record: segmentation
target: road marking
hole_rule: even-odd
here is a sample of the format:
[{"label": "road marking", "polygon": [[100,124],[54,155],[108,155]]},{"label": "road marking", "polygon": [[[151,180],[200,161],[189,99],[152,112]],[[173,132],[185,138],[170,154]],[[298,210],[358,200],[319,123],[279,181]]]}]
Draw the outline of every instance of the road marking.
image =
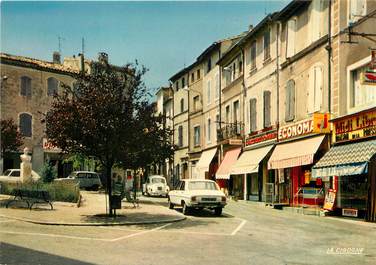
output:
[{"label": "road marking", "polygon": [[110,240],[110,242],[115,242],[123,239],[130,238],[136,236],[142,235],[148,233],[160,230],[172,224],[170,223],[150,230],[146,230],[141,232],[136,233],[124,236]]},{"label": "road marking", "polygon": [[36,233],[27,232],[23,232],[5,231],[1,231],[0,229],[0,233],[12,234],[25,235],[43,236],[48,237],[56,237],[73,239],[88,240],[105,241],[109,241],[111,240],[98,238],[82,237],[73,236],[54,234]]},{"label": "road marking", "polygon": [[1,221],[0,222],[0,223],[13,222],[16,220],[3,220]]},{"label": "road marking", "polygon": [[218,233],[202,232],[186,231],[172,231],[165,230],[161,231],[156,231],[160,233],[162,232],[163,233],[171,233],[186,234],[190,234],[205,235],[212,236],[210,235],[217,236],[231,236],[231,234],[222,233]]},{"label": "road marking", "polygon": [[231,234],[231,236],[233,236],[244,226],[247,221],[243,219],[242,220],[242,221],[239,225]]}]

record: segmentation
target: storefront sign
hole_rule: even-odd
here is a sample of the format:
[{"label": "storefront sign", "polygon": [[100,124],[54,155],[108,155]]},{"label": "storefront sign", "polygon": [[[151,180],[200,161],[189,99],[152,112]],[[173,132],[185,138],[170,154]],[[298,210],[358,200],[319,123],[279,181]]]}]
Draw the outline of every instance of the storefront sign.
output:
[{"label": "storefront sign", "polygon": [[240,139],[230,139],[229,141],[229,145],[242,145],[242,140]]},{"label": "storefront sign", "polygon": [[334,205],[336,197],[336,190],[332,189],[329,189],[327,194],[326,195],[324,205],[323,209],[331,211],[334,209]]},{"label": "storefront sign", "polygon": [[330,119],[330,114],[326,113],[325,114],[319,113],[314,113],[313,118],[313,132],[316,133],[330,133],[331,129],[329,121]]},{"label": "storefront sign", "polygon": [[313,132],[313,120],[311,119],[307,119],[294,124],[280,127],[278,131],[278,141],[283,140],[295,137],[304,135],[309,134]]},{"label": "storefront sign", "polygon": [[246,146],[247,146],[263,142],[275,139],[277,138],[277,133],[276,131],[265,134],[253,136],[246,139],[245,147]]},{"label": "storefront sign", "polygon": [[60,153],[61,151],[61,149],[52,144],[48,139],[44,138],[43,139],[43,149],[47,152],[53,152]]},{"label": "storefront sign", "polygon": [[358,210],[356,209],[342,209],[342,216],[357,217],[358,217]]},{"label": "storefront sign", "polygon": [[372,136],[376,136],[376,111],[374,108],[372,111],[353,116],[349,118],[345,118],[338,120],[334,121],[335,130],[334,139],[332,139],[336,142],[340,142],[349,141],[361,138],[371,137]]}]

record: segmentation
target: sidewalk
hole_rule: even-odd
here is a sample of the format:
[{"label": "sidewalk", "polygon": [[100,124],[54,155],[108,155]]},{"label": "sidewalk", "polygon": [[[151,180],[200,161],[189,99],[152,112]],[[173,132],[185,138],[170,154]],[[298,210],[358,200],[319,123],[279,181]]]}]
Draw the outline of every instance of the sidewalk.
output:
[{"label": "sidewalk", "polygon": [[76,203],[54,202],[52,211],[48,205],[42,204],[38,204],[36,209],[29,210],[28,208],[22,208],[26,204],[18,203],[12,203],[11,208],[5,208],[6,202],[13,196],[4,195],[0,195],[0,217],[14,219],[38,224],[53,225],[88,226],[128,225],[132,225],[151,224],[177,222],[185,219],[185,216],[175,210],[171,210],[166,207],[159,205],[147,200],[140,198],[139,207],[134,208],[132,203],[122,201],[122,208],[116,211],[118,217],[109,217],[105,216],[106,210],[106,195],[94,192],[90,192],[82,191],[81,194],[83,199],[80,207],[78,208]]}]

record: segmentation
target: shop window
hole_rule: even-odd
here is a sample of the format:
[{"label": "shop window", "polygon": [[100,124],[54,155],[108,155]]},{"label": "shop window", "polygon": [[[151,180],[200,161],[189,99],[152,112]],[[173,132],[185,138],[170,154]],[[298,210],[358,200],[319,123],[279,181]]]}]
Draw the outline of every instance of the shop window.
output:
[{"label": "shop window", "polygon": [[56,78],[52,77],[51,77],[47,79],[47,95],[49,96],[53,96],[58,93],[58,80]]},{"label": "shop window", "polygon": [[287,83],[285,91],[285,121],[291,121],[295,119],[295,84],[294,80],[289,80]]},{"label": "shop window", "polygon": [[32,115],[31,115],[27,113],[23,113],[19,115],[19,126],[21,135],[25,137],[31,137],[32,135]]},{"label": "shop window", "polygon": [[263,118],[264,124],[264,128],[267,128],[271,126],[271,92],[269,91],[264,91],[263,99],[264,103],[263,116],[264,120]]},{"label": "shop window", "polygon": [[30,78],[26,76],[22,76],[20,80],[20,94],[23,96],[31,96],[32,92],[31,87],[31,78]]},{"label": "shop window", "polygon": [[376,106],[376,90],[374,84],[368,83],[363,81],[365,72],[367,69],[367,67],[361,67],[350,72],[350,108],[361,108],[371,106]]}]

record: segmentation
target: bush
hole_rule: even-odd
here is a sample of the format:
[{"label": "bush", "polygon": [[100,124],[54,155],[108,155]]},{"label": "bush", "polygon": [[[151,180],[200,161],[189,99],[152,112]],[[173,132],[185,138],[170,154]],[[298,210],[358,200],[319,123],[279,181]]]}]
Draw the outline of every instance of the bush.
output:
[{"label": "bush", "polygon": [[57,171],[55,167],[49,162],[51,161],[47,161],[44,165],[41,170],[41,177],[43,182],[46,183],[51,183],[57,176]]},{"label": "bush", "polygon": [[69,202],[76,203],[80,197],[80,193],[78,185],[74,183],[57,182],[45,183],[40,182],[26,183],[4,182],[6,181],[0,183],[1,191],[0,189],[1,194],[12,195],[12,191],[16,188],[20,188],[30,190],[44,190],[48,191],[51,197],[52,201],[56,201]]}]

